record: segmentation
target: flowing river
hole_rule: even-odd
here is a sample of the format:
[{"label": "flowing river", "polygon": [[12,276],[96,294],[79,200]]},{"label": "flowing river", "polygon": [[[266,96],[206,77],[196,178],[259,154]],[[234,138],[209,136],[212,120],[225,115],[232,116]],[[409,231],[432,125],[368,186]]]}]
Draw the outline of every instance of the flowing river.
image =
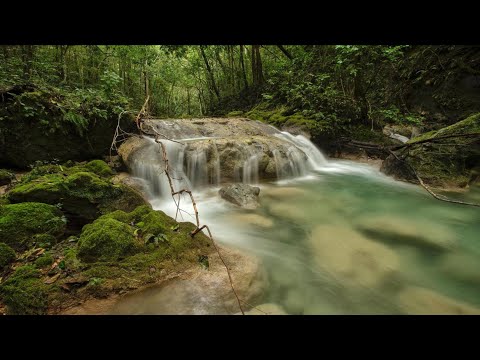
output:
[{"label": "flowing river", "polygon": [[[218,180],[207,181],[208,174],[201,164],[205,161],[201,154],[194,156],[188,166],[174,159],[179,156],[174,143],[168,144],[169,158],[174,168],[183,175],[176,186],[193,186],[202,224],[209,224],[217,242],[227,246],[241,249],[260,258],[267,275],[265,290],[258,304],[275,303],[287,314],[365,314],[480,313],[480,212],[478,208],[446,203],[434,199],[422,188],[388,178],[370,165],[344,160],[328,160],[305,138],[284,133],[278,136],[285,137],[308,155],[306,162],[298,160],[299,154],[294,152],[289,155],[288,174],[275,181],[260,181],[260,207],[255,210],[242,209],[221,199],[217,193],[221,186]],[[122,301],[113,309],[111,313],[164,313],[162,301],[176,301],[172,298],[158,297],[161,287],[146,290]],[[175,217],[176,208],[162,181],[153,173],[140,165],[135,174],[146,181],[153,207]],[[254,173],[257,160],[251,151],[246,157],[243,176],[245,183],[256,183],[258,178]],[[480,202],[480,187],[454,196]],[[183,221],[195,222],[193,217],[183,213]],[[213,169],[212,174],[219,178],[219,169]],[[206,313],[223,313],[214,308]]]}]

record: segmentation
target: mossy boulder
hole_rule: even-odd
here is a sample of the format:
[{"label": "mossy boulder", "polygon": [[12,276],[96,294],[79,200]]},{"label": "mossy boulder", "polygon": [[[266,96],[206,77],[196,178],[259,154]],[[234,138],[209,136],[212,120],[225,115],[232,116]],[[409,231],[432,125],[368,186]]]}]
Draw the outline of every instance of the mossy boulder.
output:
[{"label": "mossy boulder", "polygon": [[12,173],[4,169],[0,169],[0,186],[7,185],[11,183],[14,178],[15,180],[15,175]]},{"label": "mossy boulder", "polygon": [[193,223],[178,223],[162,211],[154,210],[149,206],[141,206],[129,213],[119,210],[102,216],[91,224],[84,226],[78,244],[78,258],[84,262],[113,261],[128,261],[132,257],[146,256],[153,259],[160,260],[168,256],[177,256],[190,248],[196,248],[192,242],[197,241],[204,247],[208,239],[202,234],[198,234],[194,239],[189,234],[197,228]]},{"label": "mossy boulder", "polygon": [[66,220],[60,210],[54,206],[42,203],[30,202],[14,204],[0,206],[0,238],[7,244],[15,249],[23,249],[34,241],[34,236],[38,234],[48,234],[56,238],[62,237],[66,227]]},{"label": "mossy boulder", "polygon": [[108,177],[113,175],[113,171],[112,170],[107,164],[107,163],[101,160],[93,160],[88,163],[85,166],[88,170],[100,176]]},{"label": "mossy boulder", "polygon": [[[466,119],[436,131],[431,131],[414,138],[408,142],[409,146],[403,150],[399,151],[399,156],[403,158],[406,163],[413,167],[425,183],[437,187],[463,187],[480,181],[478,169],[480,169],[480,136],[463,136],[467,134],[480,133],[480,113],[471,116]],[[419,182],[406,165],[391,155],[382,163],[381,171],[398,179],[415,183]],[[451,135],[463,135],[459,137],[452,137],[435,141],[423,142],[423,141]]]},{"label": "mossy boulder", "polygon": [[7,313],[11,315],[41,315],[46,313],[48,304],[48,293],[47,286],[43,284],[40,278],[40,272],[31,265],[26,265],[17,269],[14,274],[7,279],[0,287],[0,295],[4,303],[7,307]]},{"label": "mossy boulder", "polygon": [[53,264],[54,263],[54,259],[52,255],[51,254],[47,252],[35,260],[35,266],[40,269],[40,268],[44,268]]},{"label": "mossy boulder", "polygon": [[113,218],[103,217],[87,225],[83,228],[78,245],[78,256],[81,260],[86,262],[103,261],[112,261],[120,259],[132,254],[135,250],[134,228]]},{"label": "mossy boulder", "polygon": [[[8,193],[8,198],[11,203],[19,203],[29,201],[40,202],[53,205],[59,205],[71,222],[70,226],[79,228],[103,214],[119,209],[127,211],[132,211],[137,207],[146,203],[141,194],[137,191],[123,184],[119,185],[114,185],[104,176],[109,174],[108,167],[102,160],[88,163],[84,166],[76,166],[63,170],[58,166],[49,169],[35,170],[35,173],[26,175],[26,180],[21,182]],[[87,168],[93,168],[95,172],[87,171]],[[44,174],[44,170],[49,172]]]},{"label": "mossy boulder", "polygon": [[0,271],[8,265],[13,261],[14,261],[16,257],[16,253],[15,252],[11,247],[6,244],[2,242],[0,242]]}]

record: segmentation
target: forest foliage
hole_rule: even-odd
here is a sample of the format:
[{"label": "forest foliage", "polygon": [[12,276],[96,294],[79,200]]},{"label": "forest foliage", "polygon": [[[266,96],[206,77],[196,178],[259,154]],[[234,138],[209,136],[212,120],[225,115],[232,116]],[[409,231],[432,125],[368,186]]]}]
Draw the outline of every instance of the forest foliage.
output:
[{"label": "forest foliage", "polygon": [[[2,46],[0,54],[0,90],[6,91],[12,86],[22,84],[34,84],[37,90],[18,95],[17,102],[26,117],[36,116],[43,122],[42,113],[46,105],[37,99],[39,92],[46,91],[56,94],[50,101],[58,106],[63,115],[63,119],[76,125],[80,133],[86,129],[90,118],[104,118],[127,110],[140,109],[146,96],[150,95],[149,112],[159,117],[189,117],[213,115],[221,116],[234,112],[242,114],[257,108],[263,110],[279,109],[286,116],[296,114],[330,129],[341,130],[352,125],[364,125],[378,128],[387,123],[413,124],[418,125],[433,119],[448,122],[473,113],[476,99],[463,92],[452,93],[456,88],[451,86],[467,75],[477,77],[480,73],[480,53],[476,47],[462,46],[358,45],[143,45],[136,46],[114,45],[50,45],[44,46],[22,45],[18,46]],[[421,105],[414,100],[425,95],[435,104],[429,107],[425,100]],[[448,112],[452,109],[458,111],[452,115]]]}]

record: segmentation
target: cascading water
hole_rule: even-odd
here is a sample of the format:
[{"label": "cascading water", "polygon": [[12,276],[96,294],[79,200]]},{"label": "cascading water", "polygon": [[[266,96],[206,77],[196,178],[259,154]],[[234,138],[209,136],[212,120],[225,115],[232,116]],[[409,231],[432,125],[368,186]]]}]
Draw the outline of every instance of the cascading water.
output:
[{"label": "cascading water", "polygon": [[[245,142],[240,134],[238,142],[235,137],[227,139],[220,137],[192,137],[188,130],[183,140],[179,129],[174,128],[177,135],[177,141],[161,140],[166,149],[174,189],[200,189],[210,185],[218,186],[223,182],[234,181],[249,184],[258,184],[264,177],[266,169],[269,165],[277,179],[287,179],[305,176],[309,171],[314,170],[326,165],[327,161],[321,152],[305,137],[301,135],[294,136],[287,132],[281,132],[277,130],[261,140],[252,139]],[[144,147],[131,164],[133,175],[142,179],[148,183],[151,197],[162,198],[170,197],[171,191],[168,180],[163,174],[164,166],[161,149],[153,139],[147,138],[148,145]],[[166,126],[162,121],[158,126]]]},{"label": "cascading water", "polygon": [[187,168],[186,173],[193,187],[196,188],[203,186],[208,182],[208,178],[207,159],[205,152],[200,149],[195,149],[197,150],[193,150],[187,162]]},{"label": "cascading water", "polygon": [[316,169],[321,167],[327,164],[327,160],[317,147],[309,140],[305,136],[301,135],[294,136],[287,132],[282,132],[274,135],[290,142],[303,151],[307,156],[307,162],[310,169]]},{"label": "cascading water", "polygon": [[[133,176],[143,179],[147,182],[150,192],[149,197],[155,197],[166,198],[171,196],[171,189],[167,177],[164,175],[165,165],[163,161],[161,149],[154,139],[147,138],[149,143],[146,147],[142,149],[140,156],[137,156],[132,165],[132,172]],[[175,189],[191,189],[192,187],[189,177],[185,173],[183,167],[184,149],[182,145],[172,141],[161,140],[165,147],[169,164],[172,181]]]},{"label": "cascading water", "polygon": [[256,152],[256,149],[248,148],[247,151],[247,155],[248,157],[243,166],[243,173],[242,182],[248,184],[255,184],[259,182],[259,156],[260,154]]}]

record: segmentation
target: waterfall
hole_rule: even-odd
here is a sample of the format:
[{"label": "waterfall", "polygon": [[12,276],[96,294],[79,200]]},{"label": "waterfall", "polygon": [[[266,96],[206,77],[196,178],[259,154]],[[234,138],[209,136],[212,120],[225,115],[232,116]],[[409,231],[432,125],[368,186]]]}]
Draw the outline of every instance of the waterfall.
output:
[{"label": "waterfall", "polygon": [[[163,161],[161,148],[152,138],[146,138],[149,143],[135,158],[132,165],[132,172],[133,176],[146,180],[149,185],[150,197],[158,197],[165,198],[171,196],[171,192],[170,185],[167,178],[164,173],[165,165]],[[184,189],[193,189],[188,176],[185,173],[183,169],[184,146],[175,142],[167,140],[162,140],[166,150],[173,185],[175,190]]]},{"label": "waterfall", "polygon": [[[300,177],[307,175],[310,171],[326,165],[327,161],[320,151],[305,137],[301,135],[294,136],[288,132],[270,131],[270,135],[258,138],[239,135],[238,139],[234,136],[228,138],[199,136],[194,138],[187,130],[182,140],[181,129],[169,124],[169,131],[180,134],[177,138],[181,143],[175,141],[161,140],[165,147],[172,181],[175,190],[186,189],[200,189],[210,185],[218,186],[225,182],[233,181],[249,184],[258,184],[268,171],[268,179],[274,178],[281,179]],[[160,146],[151,138],[145,138],[145,145],[136,152],[133,160],[129,162],[133,175],[146,181],[150,192],[149,196],[155,198],[166,198],[171,196],[171,189],[167,178],[164,173],[165,167]],[[159,122],[159,131],[165,131],[162,127],[166,124]]]},{"label": "waterfall", "polygon": [[247,149],[247,158],[244,163],[243,167],[243,171],[242,182],[248,184],[257,184],[259,180],[259,158],[260,154],[256,152],[256,149],[249,147]]},{"label": "waterfall", "polygon": [[196,188],[203,186],[208,182],[208,178],[207,159],[205,151],[202,149],[194,149],[190,155],[187,162],[187,169],[186,173],[193,187]]},{"label": "waterfall", "polygon": [[308,159],[307,161],[310,169],[316,169],[321,167],[327,164],[327,160],[317,147],[309,140],[305,136],[301,135],[294,136],[287,132],[280,132],[282,133],[273,135],[284,139],[288,141],[293,144],[300,149],[307,155]]}]

